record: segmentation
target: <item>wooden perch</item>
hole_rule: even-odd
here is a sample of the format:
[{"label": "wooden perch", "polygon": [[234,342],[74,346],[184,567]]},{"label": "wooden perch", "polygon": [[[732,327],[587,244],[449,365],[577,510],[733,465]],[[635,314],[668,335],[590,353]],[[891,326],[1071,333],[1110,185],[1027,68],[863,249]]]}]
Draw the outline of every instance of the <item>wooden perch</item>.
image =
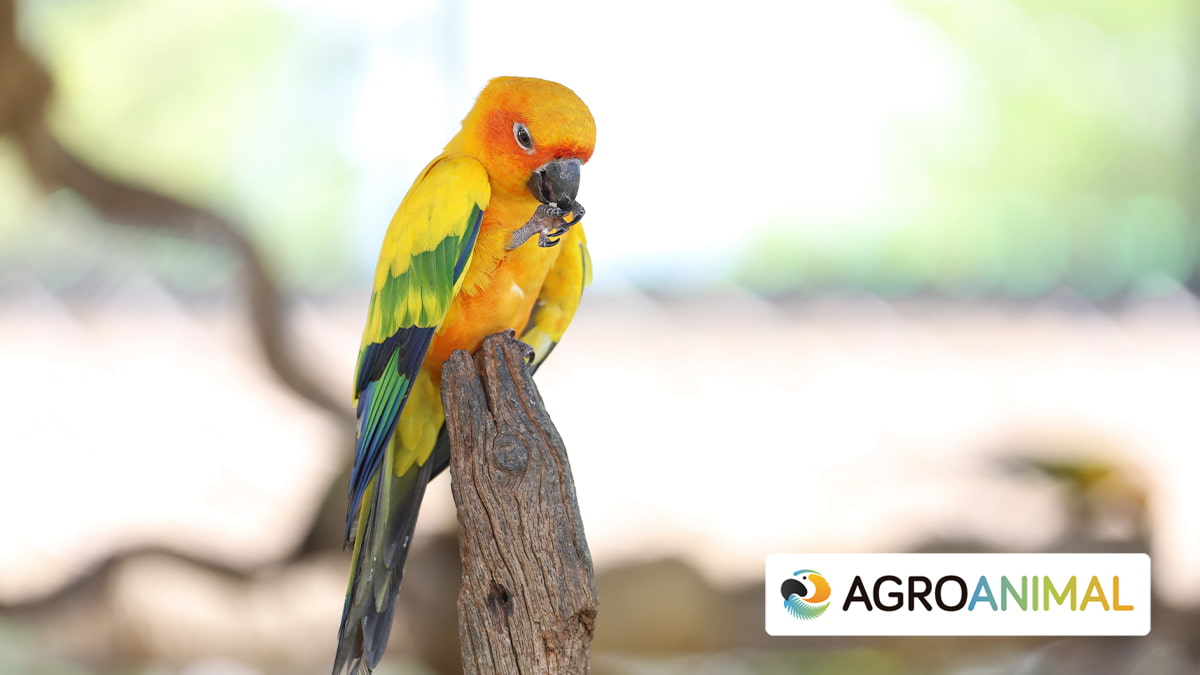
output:
[{"label": "wooden perch", "polygon": [[565,448],[529,375],[525,355],[529,350],[509,332],[488,337],[473,360],[464,350],[453,353],[443,368],[443,399],[451,447],[452,491],[457,508],[463,575],[457,608],[465,674],[586,673],[597,608],[597,598],[593,568],[584,534]]}]

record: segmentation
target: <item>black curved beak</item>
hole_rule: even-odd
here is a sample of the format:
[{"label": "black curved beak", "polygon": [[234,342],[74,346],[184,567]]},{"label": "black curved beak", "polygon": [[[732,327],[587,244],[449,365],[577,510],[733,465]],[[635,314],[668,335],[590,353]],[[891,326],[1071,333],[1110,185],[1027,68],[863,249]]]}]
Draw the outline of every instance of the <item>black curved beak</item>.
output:
[{"label": "black curved beak", "polygon": [[[560,158],[546,163],[536,169],[527,182],[527,186],[533,196],[541,203],[527,223],[513,232],[506,250],[514,249],[538,233],[538,246],[548,248],[557,245],[564,234],[582,219],[585,213],[584,207],[576,201],[580,180],[581,160]],[[565,220],[568,215],[572,216],[571,220]]]},{"label": "black curved beak", "polygon": [[530,191],[537,200],[544,204],[552,204],[568,211],[573,207],[579,190],[581,162],[579,159],[555,159],[543,165],[533,172],[527,184]]},{"label": "black curved beak", "polygon": [[781,586],[781,595],[786,600],[793,594],[797,595],[802,598],[808,596],[808,589],[803,583],[796,579],[786,579]]}]

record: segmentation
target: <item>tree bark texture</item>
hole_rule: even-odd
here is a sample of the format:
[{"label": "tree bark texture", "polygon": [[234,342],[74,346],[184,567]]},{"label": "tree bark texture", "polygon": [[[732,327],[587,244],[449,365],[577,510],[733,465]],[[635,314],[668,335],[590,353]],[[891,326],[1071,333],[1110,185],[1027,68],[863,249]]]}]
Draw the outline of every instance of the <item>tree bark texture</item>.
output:
[{"label": "tree bark texture", "polygon": [[585,539],[566,451],[527,369],[528,347],[517,341],[511,331],[488,337],[474,359],[464,351],[453,352],[443,368],[443,399],[451,447],[452,490],[457,508],[463,576],[458,605],[464,672],[483,674],[586,673],[597,608],[594,571]]}]

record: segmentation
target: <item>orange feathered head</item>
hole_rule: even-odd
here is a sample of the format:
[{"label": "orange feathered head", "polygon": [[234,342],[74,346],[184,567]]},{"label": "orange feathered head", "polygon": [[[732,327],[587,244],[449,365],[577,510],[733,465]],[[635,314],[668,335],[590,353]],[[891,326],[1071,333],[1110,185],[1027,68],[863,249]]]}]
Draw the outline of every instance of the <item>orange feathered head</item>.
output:
[{"label": "orange feathered head", "polygon": [[[578,167],[591,157],[595,142],[595,124],[589,109],[575,93],[561,84],[535,78],[499,77],[489,82],[464,120],[462,130],[447,147],[447,154],[464,154],[479,160],[489,174],[493,190],[517,195],[531,192],[541,202],[573,202],[578,186]],[[538,171],[554,180],[543,181],[537,175]]]}]

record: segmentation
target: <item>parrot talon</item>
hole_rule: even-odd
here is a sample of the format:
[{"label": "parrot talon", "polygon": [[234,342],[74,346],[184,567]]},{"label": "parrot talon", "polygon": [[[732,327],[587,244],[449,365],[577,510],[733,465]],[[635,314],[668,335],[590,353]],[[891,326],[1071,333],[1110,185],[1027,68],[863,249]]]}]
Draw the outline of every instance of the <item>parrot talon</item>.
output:
[{"label": "parrot talon", "polygon": [[565,226],[570,227],[580,222],[585,214],[585,210],[581,203],[575,202],[572,206],[570,213],[573,213],[573,218],[569,221],[564,222]]},{"label": "parrot talon", "polygon": [[539,233],[539,246],[547,248],[555,246],[560,242],[560,238],[568,232],[572,224],[564,222],[553,229],[547,228]]},{"label": "parrot talon", "polygon": [[536,356],[536,351],[532,346],[522,341],[518,341],[522,351],[522,355],[525,361],[527,366],[532,365]]}]

